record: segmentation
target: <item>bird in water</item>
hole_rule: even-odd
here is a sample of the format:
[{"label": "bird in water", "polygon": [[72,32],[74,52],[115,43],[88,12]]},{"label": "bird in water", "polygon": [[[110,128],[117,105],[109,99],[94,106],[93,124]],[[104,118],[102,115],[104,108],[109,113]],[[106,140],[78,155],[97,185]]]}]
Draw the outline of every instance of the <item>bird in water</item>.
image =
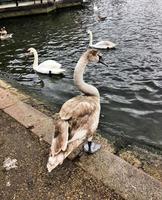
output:
[{"label": "bird in water", "polygon": [[101,15],[98,8],[96,4],[94,4],[93,8],[95,16],[96,16],[97,21],[103,21],[108,17],[106,16],[101,16]]},{"label": "bird in water", "polygon": [[37,72],[39,73],[51,75],[54,74],[59,75],[57,74],[62,74],[66,71],[60,67],[62,66],[62,65],[56,61],[54,60],[47,60],[38,65],[38,54],[35,48],[30,48],[28,49],[29,55],[34,55],[33,69]]},{"label": "bird in water", "polygon": [[97,21],[104,21],[107,17],[106,16],[102,16],[98,14],[96,17]]},{"label": "bird in water", "polygon": [[13,34],[14,33],[8,34],[7,32],[5,28],[6,27],[4,27],[0,29],[0,40],[6,40],[10,38],[12,38]]},{"label": "bird in water", "polygon": [[64,103],[59,112],[56,120],[54,126],[55,131],[51,146],[51,150],[47,165],[47,168],[49,172],[53,170],[57,165],[62,164],[64,159],[76,148],[87,139],[88,143],[84,145],[84,150],[90,154],[95,152],[100,149],[101,145],[96,143],[92,142],[93,137],[98,126],[100,113],[100,96],[99,92],[97,88],[85,82],[83,78],[83,75],[87,64],[93,62],[100,62],[104,64],[101,60],[101,56],[97,50],[92,49],[88,49],[85,53],[83,53],[76,65],[74,72],[74,83],[83,95],[77,96],[72,98]]},{"label": "bird in water", "polygon": [[103,40],[99,42],[98,42],[95,44],[93,44],[93,36],[92,31],[88,30],[87,29],[87,33],[88,33],[90,38],[89,43],[89,47],[97,49],[111,49],[115,48],[116,44],[112,42],[107,40]]}]

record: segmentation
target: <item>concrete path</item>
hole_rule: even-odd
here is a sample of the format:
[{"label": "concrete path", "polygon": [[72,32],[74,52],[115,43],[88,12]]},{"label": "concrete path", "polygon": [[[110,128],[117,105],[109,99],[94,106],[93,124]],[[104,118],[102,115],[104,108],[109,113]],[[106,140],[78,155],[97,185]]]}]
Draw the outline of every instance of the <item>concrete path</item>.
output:
[{"label": "concrete path", "polygon": [[[3,200],[80,200],[124,200],[121,197],[107,187],[100,181],[99,181],[94,177],[80,168],[73,162],[66,160],[63,165],[59,167],[50,174],[47,171],[46,166],[49,150],[49,145],[41,140],[33,134],[27,129],[12,118],[0,110],[0,179],[0,199]],[[17,167],[8,171],[2,167],[4,161],[7,157],[17,160]]]}]

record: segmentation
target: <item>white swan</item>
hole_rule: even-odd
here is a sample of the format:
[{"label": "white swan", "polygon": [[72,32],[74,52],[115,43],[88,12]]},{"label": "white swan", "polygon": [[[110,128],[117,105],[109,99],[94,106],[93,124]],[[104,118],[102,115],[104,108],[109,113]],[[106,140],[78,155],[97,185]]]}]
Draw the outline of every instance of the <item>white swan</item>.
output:
[{"label": "white swan", "polygon": [[29,53],[34,55],[33,69],[39,73],[46,74],[50,74],[48,75],[55,74],[64,74],[62,73],[66,71],[60,67],[63,66],[59,63],[53,60],[47,60],[38,65],[38,54],[36,50],[37,49],[31,48],[29,48],[28,51]]},{"label": "white swan", "polygon": [[90,38],[89,47],[97,49],[110,49],[115,48],[116,44],[110,41],[101,41],[95,44],[93,44],[93,36],[92,31],[88,30],[87,33],[89,34]]},{"label": "white swan", "polygon": [[13,33],[9,34],[0,35],[0,40],[5,40],[11,38],[12,38]]}]

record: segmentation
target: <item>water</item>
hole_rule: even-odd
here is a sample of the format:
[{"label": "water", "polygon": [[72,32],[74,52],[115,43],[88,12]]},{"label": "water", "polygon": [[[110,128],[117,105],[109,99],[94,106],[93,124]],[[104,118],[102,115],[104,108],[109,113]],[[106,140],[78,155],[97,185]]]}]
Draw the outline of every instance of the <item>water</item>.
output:
[{"label": "water", "polygon": [[[29,93],[37,96],[51,105],[54,111],[58,111],[60,107],[65,101],[79,93],[73,84],[72,76],[75,65],[79,57],[87,48],[89,39],[86,30],[89,29],[93,31],[95,41],[102,39],[107,39],[118,44],[116,50],[108,51],[102,51],[105,61],[109,66],[108,68],[99,64],[89,65],[85,75],[85,80],[94,85],[99,89],[101,96],[101,104],[102,108],[100,124],[99,128],[105,137],[113,136],[117,138],[121,136],[127,138],[141,142],[162,147],[162,67],[162,4],[161,0],[97,0],[95,1],[103,15],[107,15],[107,19],[99,24],[95,19],[93,13],[93,4],[91,3],[84,9],[71,9],[54,14],[29,17],[23,17],[15,19],[8,19],[1,21],[1,26],[6,26],[9,31],[14,33],[13,39],[6,41],[0,42],[0,70],[3,77],[8,76],[18,82]],[[39,56],[39,63],[47,59],[54,59],[60,62],[66,70],[65,77],[47,77],[49,76],[35,74],[32,69],[32,64],[33,58],[26,58],[25,54],[28,47],[34,47],[38,50]],[[44,84],[39,84],[40,78]]]}]

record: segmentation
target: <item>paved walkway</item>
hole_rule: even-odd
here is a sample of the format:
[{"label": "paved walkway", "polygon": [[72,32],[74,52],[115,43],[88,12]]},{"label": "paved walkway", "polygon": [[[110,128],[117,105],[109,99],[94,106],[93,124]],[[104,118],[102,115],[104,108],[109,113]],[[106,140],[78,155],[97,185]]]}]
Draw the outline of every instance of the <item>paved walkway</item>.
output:
[{"label": "paved walkway", "polygon": [[[73,162],[66,160],[63,165],[57,168],[48,174],[46,167],[47,160],[49,151],[49,146],[46,142],[41,141],[33,134],[8,115],[6,114],[0,109],[0,178],[0,199],[3,200],[72,200],[124,200],[120,196],[116,194],[91,175],[83,170],[79,167]],[[17,159],[17,168],[8,171],[4,170],[2,166],[4,161],[8,156],[12,159]]]}]

